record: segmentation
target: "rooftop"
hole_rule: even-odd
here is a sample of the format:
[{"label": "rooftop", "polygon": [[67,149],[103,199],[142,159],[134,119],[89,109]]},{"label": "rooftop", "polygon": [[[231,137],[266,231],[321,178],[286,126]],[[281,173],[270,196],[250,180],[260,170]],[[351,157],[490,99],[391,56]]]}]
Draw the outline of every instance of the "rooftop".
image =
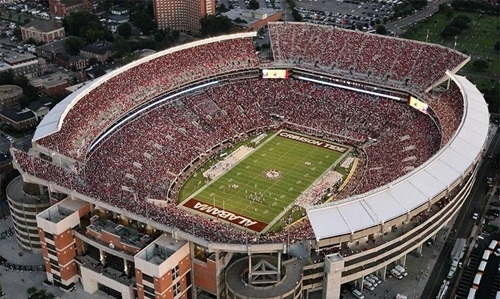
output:
[{"label": "rooftop", "polygon": [[53,206],[50,208],[42,212],[39,216],[42,218],[52,222],[57,223],[64,219],[76,211],[80,210],[83,206],[87,204],[86,202],[79,200],[68,199],[64,200],[58,204]]},{"label": "rooftop", "polygon": [[236,23],[240,26],[247,27],[257,22],[267,18],[275,14],[281,13],[281,10],[276,10],[269,8],[260,8],[256,10],[242,9],[232,9],[224,13],[223,14],[233,21],[238,18],[247,22],[248,23]]},{"label": "rooftop", "polygon": [[61,72],[58,72],[54,73],[30,79],[30,82],[33,86],[38,87],[43,86],[47,87],[51,87],[59,85],[67,82],[69,78],[68,74]]},{"label": "rooftop", "polygon": [[173,239],[170,235],[164,234],[158,238],[146,248],[142,252],[138,253],[136,257],[147,261],[153,264],[157,265],[161,264],[184,245],[187,241],[181,241]]},{"label": "rooftop", "polygon": [[103,231],[109,232],[109,233],[120,236],[120,242],[125,244],[129,244],[134,246],[138,248],[142,248],[152,239],[147,235],[143,234],[134,229],[116,223],[109,220],[101,219],[95,219],[92,224],[87,227],[87,228],[99,233]]},{"label": "rooftop", "polygon": [[36,48],[38,49],[46,51],[51,51],[57,49],[65,48],[66,46],[66,41],[68,37],[63,38],[58,40],[55,40],[52,42],[42,45]]},{"label": "rooftop", "polygon": [[11,181],[7,187],[7,192],[10,199],[16,202],[24,204],[35,205],[43,205],[44,207],[48,207],[50,203],[47,195],[34,195],[26,193],[23,187],[24,183],[21,176],[18,176]]},{"label": "rooftop", "polygon": [[25,25],[21,26],[21,27],[26,29],[32,27],[39,31],[46,32],[50,32],[60,28],[59,24],[57,22],[49,20],[32,20],[32,21]]},{"label": "rooftop", "polygon": [[20,53],[13,51],[1,48],[0,51],[0,56],[2,56],[4,61],[9,65],[13,65],[28,61],[35,60],[38,58],[36,56],[29,53]]},{"label": "rooftop", "polygon": [[4,117],[16,122],[24,121],[29,119],[35,117],[35,115],[32,111],[27,109],[21,110],[21,111],[5,107],[0,111],[0,115],[4,116]]},{"label": "rooftop", "polygon": [[9,98],[16,95],[21,94],[23,93],[23,89],[20,87],[16,85],[0,85],[0,98],[4,98],[7,97]]}]

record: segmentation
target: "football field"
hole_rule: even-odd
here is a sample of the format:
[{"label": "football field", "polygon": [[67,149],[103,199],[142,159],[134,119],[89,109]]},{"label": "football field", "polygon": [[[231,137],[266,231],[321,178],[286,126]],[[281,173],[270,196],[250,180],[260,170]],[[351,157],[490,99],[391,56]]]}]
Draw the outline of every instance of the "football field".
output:
[{"label": "football field", "polygon": [[184,207],[202,213],[239,225],[258,232],[263,231],[273,220],[281,218],[297,197],[334,165],[339,162],[340,157],[348,151],[347,147],[307,136],[289,132],[283,131],[268,139],[235,165],[195,193],[182,203]]}]

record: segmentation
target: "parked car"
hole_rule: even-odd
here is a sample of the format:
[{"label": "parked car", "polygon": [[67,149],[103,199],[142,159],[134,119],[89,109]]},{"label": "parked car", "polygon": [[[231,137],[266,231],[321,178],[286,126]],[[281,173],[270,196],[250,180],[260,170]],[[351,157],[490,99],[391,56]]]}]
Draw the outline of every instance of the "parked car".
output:
[{"label": "parked car", "polygon": [[378,286],[378,282],[374,279],[369,276],[365,276],[365,278],[364,279],[372,284],[374,288]]},{"label": "parked car", "polygon": [[402,276],[403,274],[403,277],[406,277],[408,274],[406,270],[403,266],[399,265],[396,265],[394,269],[395,269],[401,273]]},{"label": "parked car", "polygon": [[367,280],[364,280],[363,282],[363,286],[367,289],[371,291],[373,291],[375,288],[373,284]]},{"label": "parked car", "polygon": [[486,215],[496,216],[496,217],[500,216],[500,211],[493,209],[491,209],[487,211]]},{"label": "parked car", "polygon": [[402,279],[403,277],[403,276],[399,271],[395,269],[391,269],[390,273],[395,277],[398,279]]},{"label": "parked car", "polygon": [[377,281],[377,282],[379,286],[382,282],[381,278],[376,275],[372,274],[367,275],[372,278],[376,281]]},{"label": "parked car", "polygon": [[365,298],[362,292],[356,289],[355,288],[352,292],[352,293],[355,297],[359,299],[363,299]]}]

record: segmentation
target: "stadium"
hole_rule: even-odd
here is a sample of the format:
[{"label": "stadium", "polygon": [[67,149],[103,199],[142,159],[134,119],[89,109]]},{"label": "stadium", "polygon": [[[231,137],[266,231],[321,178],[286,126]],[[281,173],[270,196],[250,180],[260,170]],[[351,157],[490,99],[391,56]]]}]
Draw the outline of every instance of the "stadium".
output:
[{"label": "stadium", "polygon": [[[455,73],[470,60],[465,54],[437,45],[303,23],[269,23],[270,56],[262,59],[252,43],[257,33],[243,33],[200,40],[156,53],[107,74],[74,92],[49,112],[36,129],[29,154],[12,148],[13,163],[25,182],[39,185],[42,193],[49,195],[51,207],[36,215],[36,227],[30,228],[38,234],[48,280],[66,290],[79,282],[88,293],[101,290],[117,298],[307,298],[311,292],[322,292],[323,298],[339,298],[342,284],[353,281],[361,291],[365,277],[371,273],[383,278],[395,264],[404,265],[407,253],[421,252],[422,244],[432,237],[456,215],[471,190],[488,136],[489,118],[486,102],[473,84]],[[27,229],[16,225],[17,240],[22,244]]]}]

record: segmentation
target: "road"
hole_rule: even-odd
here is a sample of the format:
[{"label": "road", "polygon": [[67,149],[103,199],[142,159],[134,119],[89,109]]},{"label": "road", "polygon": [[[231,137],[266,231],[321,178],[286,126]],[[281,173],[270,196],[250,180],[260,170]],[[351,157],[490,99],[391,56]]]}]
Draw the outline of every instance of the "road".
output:
[{"label": "road", "polygon": [[397,35],[404,31],[403,27],[405,27],[411,24],[414,24],[432,15],[438,11],[439,5],[448,2],[448,0],[441,0],[435,1],[430,3],[424,8],[411,15],[401,19],[397,20],[386,25],[387,30],[392,31]]},{"label": "road", "polygon": [[[431,274],[427,284],[422,294],[421,298],[435,298],[443,281],[446,277],[449,270],[449,256],[455,240],[458,238],[464,238],[468,239],[471,234],[475,222],[471,217],[474,209],[478,209],[483,213],[486,200],[486,196],[487,188],[486,177],[492,177],[495,171],[492,167],[493,161],[490,159],[484,159],[477,174],[477,178],[470,195],[459,212],[455,222],[451,230],[447,240],[441,252],[437,262]],[[486,154],[493,155],[500,153],[500,133],[497,131]]]}]

